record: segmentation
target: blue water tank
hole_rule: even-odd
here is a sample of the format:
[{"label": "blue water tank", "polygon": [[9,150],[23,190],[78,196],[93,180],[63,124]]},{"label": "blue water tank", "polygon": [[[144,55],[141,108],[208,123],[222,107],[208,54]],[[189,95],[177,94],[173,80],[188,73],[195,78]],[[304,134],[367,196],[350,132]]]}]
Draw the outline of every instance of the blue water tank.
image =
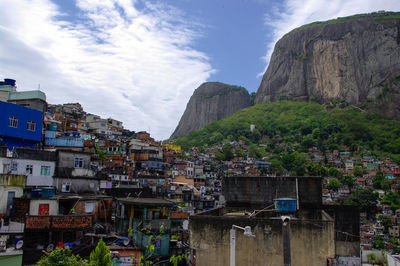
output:
[{"label": "blue water tank", "polygon": [[48,130],[53,131],[57,131],[57,125],[52,124],[48,124],[47,127]]},{"label": "blue water tank", "polygon": [[42,189],[32,189],[31,196],[33,198],[39,198],[41,197]]},{"label": "blue water tank", "polygon": [[297,201],[296,199],[288,198],[277,198],[279,199],[274,199],[275,209],[279,211],[287,212],[291,212],[296,211],[297,207]]},{"label": "blue water tank", "polygon": [[16,81],[13,79],[4,79],[5,86],[6,85],[15,86]]},{"label": "blue water tank", "polygon": [[41,193],[41,197],[44,198],[52,198],[54,195],[54,188],[43,188]]}]

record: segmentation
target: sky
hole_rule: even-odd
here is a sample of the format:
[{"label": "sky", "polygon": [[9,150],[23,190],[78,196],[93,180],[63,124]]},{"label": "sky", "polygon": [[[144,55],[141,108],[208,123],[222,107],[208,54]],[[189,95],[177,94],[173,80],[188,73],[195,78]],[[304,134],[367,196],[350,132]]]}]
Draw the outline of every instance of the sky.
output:
[{"label": "sky", "polygon": [[383,10],[400,11],[399,0],[264,0],[70,0],[0,0],[0,79],[11,78],[17,80],[18,91],[39,89],[46,93],[48,104],[80,102],[86,112],[97,114],[105,118],[111,117],[123,122],[126,129],[137,131],[147,131],[158,140],[167,139],[176,127],[190,97],[198,86],[207,81],[217,81],[245,87],[249,92],[256,92],[266,69],[276,41],[289,31],[304,24],[357,14]]}]

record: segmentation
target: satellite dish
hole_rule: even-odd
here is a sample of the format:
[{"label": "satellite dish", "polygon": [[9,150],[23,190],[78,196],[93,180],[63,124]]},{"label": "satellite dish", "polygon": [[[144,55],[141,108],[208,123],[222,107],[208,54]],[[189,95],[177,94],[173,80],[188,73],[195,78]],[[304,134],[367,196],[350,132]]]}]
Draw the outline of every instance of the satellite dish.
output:
[{"label": "satellite dish", "polygon": [[49,244],[46,249],[47,252],[51,252],[54,248],[54,245],[53,244]]},{"label": "satellite dish", "polygon": [[19,240],[15,246],[16,249],[21,249],[23,246],[23,240]]},{"label": "satellite dish", "polygon": [[130,240],[127,238],[123,240],[124,247],[125,246],[127,246],[129,244]]}]

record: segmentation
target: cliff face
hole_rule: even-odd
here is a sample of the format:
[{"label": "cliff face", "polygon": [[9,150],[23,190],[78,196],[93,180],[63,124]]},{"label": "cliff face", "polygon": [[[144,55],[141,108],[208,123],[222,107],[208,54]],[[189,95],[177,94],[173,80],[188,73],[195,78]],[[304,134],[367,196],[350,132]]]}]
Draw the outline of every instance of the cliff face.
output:
[{"label": "cliff face", "polygon": [[205,125],[214,121],[222,119],[236,112],[237,111],[250,106],[250,97],[246,89],[239,87],[216,82],[208,82],[203,84],[198,88],[197,88],[187,104],[186,109],[177,127],[171,136],[172,138],[185,136],[189,131],[203,128]]},{"label": "cliff face", "polygon": [[[358,105],[369,103],[382,105],[381,111],[393,117],[400,118],[400,112],[387,111],[387,105],[383,103],[389,98],[400,99],[399,87],[394,85],[400,76],[400,13],[388,12],[354,16],[325,22],[312,23],[299,28],[289,33],[276,43],[267,71],[264,75],[256,96],[255,104],[278,100],[282,98],[305,101],[314,100],[323,103],[335,99],[345,100],[351,104]],[[390,89],[384,91],[385,86]]]}]

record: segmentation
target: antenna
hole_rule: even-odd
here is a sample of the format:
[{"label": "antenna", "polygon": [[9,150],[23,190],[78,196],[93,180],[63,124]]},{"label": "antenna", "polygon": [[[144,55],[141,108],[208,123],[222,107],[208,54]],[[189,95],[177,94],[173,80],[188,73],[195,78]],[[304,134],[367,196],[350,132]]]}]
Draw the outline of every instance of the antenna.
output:
[{"label": "antenna", "polygon": [[38,84],[38,90],[40,90],[40,84]]}]

